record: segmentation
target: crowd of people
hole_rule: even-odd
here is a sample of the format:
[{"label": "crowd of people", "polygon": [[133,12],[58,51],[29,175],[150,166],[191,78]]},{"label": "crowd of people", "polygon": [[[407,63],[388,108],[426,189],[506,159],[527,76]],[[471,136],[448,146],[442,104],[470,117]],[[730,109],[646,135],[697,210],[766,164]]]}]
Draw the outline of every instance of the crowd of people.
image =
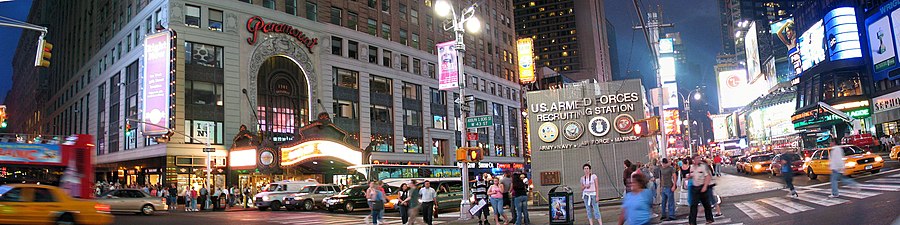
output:
[{"label": "crowd of people", "polygon": [[152,185],[123,185],[119,183],[112,182],[98,181],[94,186],[95,195],[99,197],[112,190],[123,189],[135,189],[140,190],[152,196],[164,198],[169,206],[169,211],[174,211],[178,209],[180,204],[182,209],[186,211],[217,210],[223,210],[229,207],[233,207],[237,206],[247,208],[252,207],[252,197],[249,188],[241,189],[236,186],[229,188],[215,187],[217,188],[208,188],[204,185],[197,187],[189,185],[179,188],[174,183],[167,187],[160,184]]}]

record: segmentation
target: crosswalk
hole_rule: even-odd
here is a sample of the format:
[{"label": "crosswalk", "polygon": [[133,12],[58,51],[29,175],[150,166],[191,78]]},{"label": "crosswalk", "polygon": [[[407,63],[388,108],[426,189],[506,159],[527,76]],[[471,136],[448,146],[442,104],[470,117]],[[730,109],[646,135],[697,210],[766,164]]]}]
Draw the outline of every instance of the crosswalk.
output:
[{"label": "crosswalk", "polygon": [[859,185],[859,191],[853,190],[854,188],[842,187],[839,197],[833,198],[828,197],[831,193],[830,186],[825,186],[814,188],[801,188],[798,192],[800,193],[798,197],[782,196],[784,197],[774,197],[735,203],[733,205],[751,219],[760,219],[799,213],[812,210],[818,207],[828,207],[847,203],[855,200],[869,198],[877,196],[887,192],[895,192],[900,191],[900,174],[897,174],[889,176],[875,179],[864,182]]},{"label": "crosswalk", "polygon": [[[314,225],[347,224],[372,224],[371,218],[369,218],[365,215],[328,214],[312,212],[293,212],[289,213],[270,214],[254,216],[246,216],[242,215],[230,216],[232,220],[247,224],[291,224]],[[384,216],[383,224],[402,224],[402,219],[398,216]],[[454,213],[442,213],[438,217],[449,218],[458,217],[458,212]],[[435,219],[433,225],[450,223],[447,221],[442,221]],[[420,215],[417,219],[417,224],[424,224]],[[222,216],[214,214],[197,214],[203,216]]]}]

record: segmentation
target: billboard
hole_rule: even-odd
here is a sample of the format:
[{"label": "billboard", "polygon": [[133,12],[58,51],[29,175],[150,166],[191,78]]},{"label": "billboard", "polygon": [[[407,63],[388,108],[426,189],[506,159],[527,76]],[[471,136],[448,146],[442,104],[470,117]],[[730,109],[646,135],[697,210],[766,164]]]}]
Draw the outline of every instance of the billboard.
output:
[{"label": "billboard", "polygon": [[674,39],[670,38],[659,39],[659,53],[661,54],[670,53],[674,53]]},{"label": "billboard", "polygon": [[456,60],[458,60],[455,41],[450,41],[448,42],[440,43],[436,45],[438,52],[438,60],[440,64],[439,69],[439,90],[449,90],[457,88],[459,85],[459,66]]},{"label": "billboard", "polygon": [[533,48],[533,38],[522,38],[517,40],[517,48],[519,71],[519,79],[520,83],[525,84],[531,83],[535,82],[535,70]]},{"label": "billboard", "polygon": [[900,44],[897,33],[900,32],[900,4],[885,4],[878,8],[879,10],[865,20],[865,26],[867,30],[867,36],[869,45],[867,49],[870,53],[873,71],[873,76],[876,83],[887,79],[894,80],[899,77],[889,75],[889,72],[898,68],[897,47]]},{"label": "billboard", "polygon": [[669,83],[665,83],[662,85],[665,92],[665,104],[663,106],[664,109],[679,108],[679,98],[678,94],[677,83],[673,82]]},{"label": "billboard", "polygon": [[[741,107],[745,106],[755,99],[758,96],[754,94],[747,94],[749,90],[748,86],[749,86],[744,70],[734,70],[730,71],[723,71],[718,74],[718,92],[720,109]],[[743,94],[736,94],[738,93],[745,93]]]},{"label": "billboard", "polygon": [[727,114],[723,115],[712,115],[710,116],[713,128],[713,137],[714,141],[718,142],[726,140],[729,138],[728,134],[727,119],[728,115]]},{"label": "billboard", "polygon": [[752,22],[746,34],[744,43],[746,58],[746,65],[749,77],[752,78],[758,77],[761,73],[761,64],[760,60],[758,42],[756,25],[755,22]]},{"label": "billboard", "polygon": [[675,81],[676,75],[676,65],[675,58],[671,56],[660,56],[658,59],[659,69],[659,73],[662,82],[671,82]]},{"label": "billboard", "polygon": [[11,163],[20,163],[24,164],[33,163],[62,163],[62,153],[60,149],[60,145],[54,144],[29,144],[8,142],[10,143],[0,143],[0,161]]},{"label": "billboard", "polygon": [[[799,74],[801,68],[800,65],[799,55],[796,51],[797,43],[797,32],[792,17],[784,20],[778,21],[770,25],[770,32],[773,36],[772,39],[773,43],[780,43],[784,46],[783,51],[785,52],[775,56],[777,58],[783,57],[785,53],[788,53],[788,60],[777,60],[773,62],[775,69],[771,71],[776,74],[777,79],[779,83],[792,80]],[[791,60],[790,54],[792,51],[797,55],[796,61]],[[781,52],[779,49],[772,52]],[[774,48],[781,48],[777,47],[773,46]]]},{"label": "billboard", "polygon": [[801,68],[803,72],[825,60],[826,55],[825,51],[825,47],[823,42],[824,38],[824,29],[822,25],[822,21],[820,20],[813,25],[798,38],[798,49],[801,59]]},{"label": "billboard", "polygon": [[856,18],[855,9],[851,7],[842,7],[833,10],[826,14],[823,20],[824,22],[825,37],[827,41],[826,44],[829,60],[831,61],[854,58],[858,58],[862,56],[859,37],[859,32]]},{"label": "billboard", "polygon": [[665,131],[668,136],[681,134],[681,125],[682,121],[680,120],[679,109],[664,109],[665,121]]},{"label": "billboard", "polygon": [[167,128],[170,127],[170,105],[171,82],[173,50],[172,38],[170,32],[165,31],[156,34],[148,35],[144,40],[143,63],[143,79],[141,83],[141,87],[143,99],[142,104],[142,128],[144,135],[158,135],[165,134],[169,132]]}]

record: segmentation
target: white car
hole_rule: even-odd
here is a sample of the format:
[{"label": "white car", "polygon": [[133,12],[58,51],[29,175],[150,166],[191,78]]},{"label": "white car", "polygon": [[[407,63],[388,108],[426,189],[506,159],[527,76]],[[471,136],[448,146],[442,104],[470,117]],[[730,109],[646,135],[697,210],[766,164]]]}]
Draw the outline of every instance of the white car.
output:
[{"label": "white car", "polygon": [[269,184],[263,192],[259,193],[254,196],[255,204],[260,211],[264,211],[270,208],[273,210],[280,210],[283,205],[282,200],[292,194],[299,192],[304,187],[318,184],[318,182],[312,179],[310,179],[303,181],[282,181]]}]

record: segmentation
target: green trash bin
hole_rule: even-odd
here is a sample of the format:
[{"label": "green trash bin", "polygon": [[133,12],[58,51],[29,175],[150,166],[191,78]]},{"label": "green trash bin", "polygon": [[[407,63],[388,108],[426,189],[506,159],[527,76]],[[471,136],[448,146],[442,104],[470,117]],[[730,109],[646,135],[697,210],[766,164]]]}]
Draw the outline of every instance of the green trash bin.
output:
[{"label": "green trash bin", "polygon": [[558,186],[551,189],[548,194],[549,203],[549,220],[551,225],[574,225],[574,201],[572,189],[564,185]]}]

